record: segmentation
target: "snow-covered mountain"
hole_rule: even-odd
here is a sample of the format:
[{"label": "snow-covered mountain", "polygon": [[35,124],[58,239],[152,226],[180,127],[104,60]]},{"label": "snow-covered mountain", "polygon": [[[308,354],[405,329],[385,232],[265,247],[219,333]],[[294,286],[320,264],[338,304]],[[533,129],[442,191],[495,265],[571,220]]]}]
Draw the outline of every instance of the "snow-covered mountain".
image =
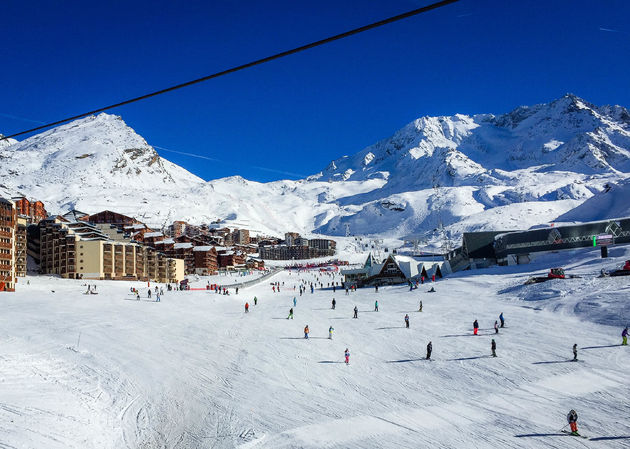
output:
[{"label": "snow-covered mountain", "polygon": [[[519,229],[568,217],[571,211],[610,185],[630,178],[630,114],[623,106],[595,106],[571,94],[547,104],[519,107],[509,113],[496,116],[488,114],[419,118],[390,137],[351,156],[333,160],[325,170],[304,180],[256,183],[237,176],[207,182],[162,157],[118,117],[106,114],[86,118],[50,130],[23,141],[0,144],[0,189],[41,199],[53,213],[75,208],[90,213],[109,208],[132,215],[156,226],[177,219],[204,222],[221,218],[262,232],[278,234],[290,230],[342,236],[348,227],[352,234],[374,234],[397,237],[419,234],[430,238],[441,221],[453,239],[467,229]],[[582,220],[590,219],[588,206],[578,214]],[[598,210],[592,218],[600,218],[606,211]]]}]

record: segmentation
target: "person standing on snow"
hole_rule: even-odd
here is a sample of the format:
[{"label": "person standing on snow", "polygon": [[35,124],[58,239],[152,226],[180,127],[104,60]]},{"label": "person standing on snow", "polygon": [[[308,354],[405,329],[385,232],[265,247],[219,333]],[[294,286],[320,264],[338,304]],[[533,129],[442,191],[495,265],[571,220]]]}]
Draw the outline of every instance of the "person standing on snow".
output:
[{"label": "person standing on snow", "polygon": [[249,309],[249,304],[247,301],[245,304],[245,313],[248,313]]},{"label": "person standing on snow", "polygon": [[572,351],[573,349],[573,354],[574,356],[573,361],[578,361],[577,356],[577,344],[576,342],[573,346]]},{"label": "person standing on snow", "polygon": [[345,358],[345,362],[348,366],[349,362],[350,353],[348,348],[346,348],[344,354]]},{"label": "person standing on snow", "polygon": [[297,302],[296,297],[293,298],[293,304],[295,308],[297,304]]},{"label": "person standing on snow", "polygon": [[404,318],[406,328],[409,328],[409,324],[410,324],[409,320],[409,316],[407,313]]},{"label": "person standing on snow", "polygon": [[496,352],[496,343],[494,339],[492,339],[491,345],[492,357],[497,357]]},{"label": "person standing on snow", "polygon": [[289,314],[287,318],[288,319],[293,319],[293,308],[290,308]]},{"label": "person standing on snow", "polygon": [[622,335],[622,345],[628,345],[627,341],[628,335],[628,327],[626,326],[622,332],[621,337]]},{"label": "person standing on snow", "polygon": [[501,328],[503,328],[505,323],[502,311],[500,315],[499,314],[499,319],[501,324],[500,325]]},{"label": "person standing on snow", "polygon": [[336,305],[336,301],[334,297],[332,300],[332,309],[335,310]]},{"label": "person standing on snow", "polygon": [[358,309],[356,305],[354,308],[354,317],[352,318],[358,318]]},{"label": "person standing on snow", "polygon": [[475,320],[473,324],[474,331],[474,335],[478,335],[478,331],[479,325],[477,320]]},{"label": "person standing on snow", "polygon": [[427,351],[426,360],[430,360],[432,351],[432,342],[430,341],[427,346],[426,351]]},{"label": "person standing on snow", "polygon": [[333,333],[334,329],[331,325],[329,328],[329,336],[328,338],[332,340],[333,336]]},{"label": "person standing on snow", "polygon": [[417,311],[422,312],[423,308],[423,304],[421,300],[419,304],[419,310]]},{"label": "person standing on snow", "polygon": [[304,338],[307,339],[308,339],[308,335],[310,331],[309,332],[309,327],[307,324],[304,329]]},{"label": "person standing on snow", "polygon": [[571,430],[571,435],[579,436],[577,424],[578,416],[576,411],[575,410],[571,410],[568,414],[567,416],[567,420],[570,426]]},{"label": "person standing on snow", "polygon": [[499,332],[498,323],[495,319],[494,327],[495,331],[495,334],[498,334]]},{"label": "person standing on snow", "polygon": [[379,311],[378,300],[376,300],[375,303],[375,307],[374,311],[377,312]]},{"label": "person standing on snow", "polygon": [[254,300],[254,305],[257,305],[257,298],[255,295]]}]

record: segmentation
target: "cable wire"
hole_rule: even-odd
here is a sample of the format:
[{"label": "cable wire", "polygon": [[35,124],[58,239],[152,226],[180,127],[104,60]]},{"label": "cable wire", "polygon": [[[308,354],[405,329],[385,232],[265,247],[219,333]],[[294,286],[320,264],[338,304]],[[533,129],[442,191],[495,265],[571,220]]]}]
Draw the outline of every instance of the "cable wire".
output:
[{"label": "cable wire", "polygon": [[323,39],[269,56],[202,77],[191,81],[186,82],[107,106],[33,128],[6,136],[0,137],[0,141],[54,126],[111,109],[126,105],[159,95],[189,86],[265,63],[291,55],[338,40],[398,21],[440,8],[459,1],[460,0],[443,0],[438,2],[400,14],[357,28]]}]

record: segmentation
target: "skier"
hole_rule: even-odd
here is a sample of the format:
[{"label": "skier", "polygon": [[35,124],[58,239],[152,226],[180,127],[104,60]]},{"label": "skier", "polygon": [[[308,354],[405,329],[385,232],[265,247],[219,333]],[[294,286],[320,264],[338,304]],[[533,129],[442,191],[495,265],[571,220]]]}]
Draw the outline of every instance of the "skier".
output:
[{"label": "skier", "polygon": [[492,339],[491,345],[492,357],[497,357],[496,352],[496,343],[494,339]]},{"label": "skier", "polygon": [[354,317],[352,318],[358,318],[358,309],[356,305],[354,308]]},{"label": "skier", "polygon": [[407,313],[404,318],[406,328],[409,328],[409,316]]},{"label": "skier", "polygon": [[136,291],[136,300],[140,301],[140,296],[139,291]]},{"label": "skier", "polygon": [[249,304],[247,301],[245,304],[245,313],[248,313],[249,309]]},{"label": "skier", "polygon": [[257,305],[257,300],[258,302],[256,295],[254,298],[254,305]]},{"label": "skier", "polygon": [[310,331],[309,332],[309,327],[307,324],[304,329],[304,338],[307,339],[308,339],[308,335]]},{"label": "skier", "polygon": [[375,285],[375,293],[378,293],[378,285]]},{"label": "skier", "polygon": [[628,345],[627,341],[628,335],[628,327],[626,326],[622,332],[621,337],[622,335],[622,345]]},{"label": "skier", "polygon": [[378,300],[376,300],[375,303],[375,307],[374,311],[377,312],[379,311]]},{"label": "skier", "polygon": [[336,301],[334,297],[332,300],[332,309],[335,310],[336,305]]},{"label": "skier", "polygon": [[235,294],[237,294],[238,296],[239,289],[237,286],[235,289]]},{"label": "skier", "polygon": [[436,292],[435,288],[432,286],[430,290],[426,292],[433,293],[431,292]]},{"label": "skier", "polygon": [[495,334],[498,334],[499,332],[498,322],[495,320],[494,326],[495,332]]},{"label": "skier", "polygon": [[160,302],[160,294],[158,293],[156,293],[156,302]]},{"label": "skier", "polygon": [[345,357],[345,362],[347,365],[349,364],[349,360],[350,354],[348,347],[347,349],[346,347],[344,355]]},{"label": "skier", "polygon": [[423,308],[423,304],[421,300],[419,304],[419,310],[417,311],[422,312]]},{"label": "skier", "polygon": [[349,295],[349,290],[347,286],[345,290],[346,295]]},{"label": "skier", "polygon": [[150,297],[151,299],[151,291],[149,288],[147,294],[149,299]]},{"label": "skier", "polygon": [[331,325],[329,328],[329,336],[328,338],[332,340],[333,336],[333,333],[334,329]]},{"label": "skier", "polygon": [[288,319],[293,319],[293,308],[290,308],[289,314],[287,318]]},{"label": "skier", "polygon": [[473,324],[474,331],[474,335],[478,335],[478,329],[479,327],[478,322],[476,319]]},{"label": "skier", "polygon": [[295,296],[293,299],[293,303],[294,307],[297,305],[297,301]]},{"label": "skier", "polygon": [[427,351],[426,360],[430,360],[432,351],[432,342],[430,341],[427,346]]},{"label": "skier", "polygon": [[505,323],[502,311],[500,315],[499,314],[499,319],[501,324],[500,325],[501,328],[503,328]]},{"label": "skier", "polygon": [[570,434],[576,436],[581,436],[578,432],[577,422],[578,416],[575,410],[571,410],[568,414],[567,416],[567,420],[570,426],[571,430]]},{"label": "skier", "polygon": [[573,346],[573,352],[574,356],[573,361],[578,361],[577,356],[577,344],[576,342]]}]

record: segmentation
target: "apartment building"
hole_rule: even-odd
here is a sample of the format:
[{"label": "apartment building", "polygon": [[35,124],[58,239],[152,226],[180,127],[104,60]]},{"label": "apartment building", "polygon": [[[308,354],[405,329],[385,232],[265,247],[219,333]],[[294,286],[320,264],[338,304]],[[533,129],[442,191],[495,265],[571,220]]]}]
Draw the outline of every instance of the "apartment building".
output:
[{"label": "apartment building", "polygon": [[232,238],[233,244],[238,245],[246,245],[250,243],[250,239],[249,230],[245,229],[235,229],[232,234]]},{"label": "apartment building", "polygon": [[225,269],[229,269],[237,267],[244,267],[246,258],[245,254],[237,251],[221,251],[218,255],[218,264],[220,268]]},{"label": "apartment building", "polygon": [[17,281],[16,276],[16,236],[15,236],[17,224],[17,210],[13,201],[0,197],[0,291],[15,291],[15,285]]},{"label": "apartment building", "polygon": [[218,269],[218,258],[216,249],[211,246],[196,246],[193,248],[195,273],[201,275],[211,275],[216,273]]},{"label": "apartment building", "polygon": [[297,260],[333,256],[336,249],[336,242],[328,239],[306,239],[294,233],[286,233],[284,242],[289,241],[293,243],[292,245],[267,245],[263,243],[259,243],[259,255],[261,259],[276,260],[290,260],[295,259]]},{"label": "apartment building", "polygon": [[169,235],[174,238],[181,237],[179,236],[185,235],[188,224],[187,222],[178,220],[179,221],[174,221],[169,227]]},{"label": "apartment building", "polygon": [[184,261],[169,258],[154,249],[122,240],[113,240],[95,225],[81,221],[69,222],[59,218],[51,218],[40,222],[40,268],[43,273],[56,274],[66,278],[82,279],[143,280],[152,280],[158,282],[176,282],[184,278]]},{"label": "apartment building", "polygon": [[140,224],[140,222],[134,218],[116,212],[105,210],[95,214],[83,216],[79,220],[89,222],[95,224],[106,224],[113,225],[117,227],[122,230],[126,226],[128,226],[136,224]]},{"label": "apartment building", "polygon": [[285,233],[285,245],[287,246],[291,246],[295,245],[295,240],[299,238],[301,234],[294,232],[289,232]]},{"label": "apartment building", "polygon": [[21,196],[12,198],[12,200],[15,204],[17,210],[17,214],[26,217],[27,223],[30,224],[36,224],[40,221],[44,219],[48,216],[47,212],[42,201],[32,201],[27,199],[26,197]]},{"label": "apartment building", "polygon": [[17,220],[15,232],[15,268],[17,277],[25,277],[27,273],[27,237],[28,217],[21,215],[17,215]]}]

